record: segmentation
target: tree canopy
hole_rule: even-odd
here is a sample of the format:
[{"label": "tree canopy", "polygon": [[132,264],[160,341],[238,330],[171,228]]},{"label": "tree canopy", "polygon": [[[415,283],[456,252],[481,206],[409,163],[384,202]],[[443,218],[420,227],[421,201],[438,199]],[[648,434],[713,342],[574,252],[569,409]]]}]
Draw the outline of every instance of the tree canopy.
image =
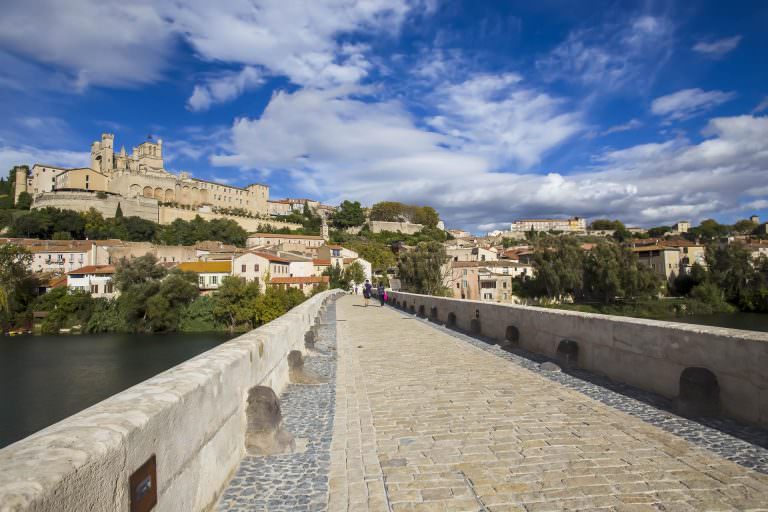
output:
[{"label": "tree canopy", "polygon": [[445,279],[446,270],[445,266],[448,259],[445,248],[440,242],[420,242],[414,250],[401,253],[398,263],[399,276],[404,290],[415,293],[441,296],[446,294]]},{"label": "tree canopy", "polygon": [[363,225],[366,220],[365,213],[359,201],[351,201],[345,200],[340,205],[338,209],[333,216],[332,222],[334,226],[340,229],[359,226]]}]

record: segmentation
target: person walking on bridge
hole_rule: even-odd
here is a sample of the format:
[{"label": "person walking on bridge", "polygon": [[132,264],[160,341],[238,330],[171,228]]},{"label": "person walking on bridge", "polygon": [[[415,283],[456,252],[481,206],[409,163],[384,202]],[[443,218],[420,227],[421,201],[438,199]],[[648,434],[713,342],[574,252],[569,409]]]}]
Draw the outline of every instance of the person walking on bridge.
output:
[{"label": "person walking on bridge", "polygon": [[380,303],[380,307],[383,307],[385,302],[385,294],[386,294],[384,285],[382,281],[379,281],[377,289],[377,292]]},{"label": "person walking on bridge", "polygon": [[365,282],[363,289],[364,303],[366,308],[369,304],[369,301],[371,297],[372,293],[372,286],[368,279],[366,279]]}]

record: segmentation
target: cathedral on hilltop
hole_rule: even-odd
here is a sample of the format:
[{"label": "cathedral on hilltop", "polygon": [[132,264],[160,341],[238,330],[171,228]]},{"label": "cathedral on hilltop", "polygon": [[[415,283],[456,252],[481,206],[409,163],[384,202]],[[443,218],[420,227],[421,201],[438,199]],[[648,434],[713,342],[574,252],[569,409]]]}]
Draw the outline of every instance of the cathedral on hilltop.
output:
[{"label": "cathedral on hilltop", "polygon": [[162,140],[149,140],[134,148],[129,155],[123,146],[118,153],[114,150],[114,134],[102,134],[101,140],[91,143],[90,167],[78,168],[66,168],[40,163],[34,164],[29,172],[20,166],[16,170],[16,196],[27,191],[33,198],[32,208],[53,207],[82,211],[94,208],[107,217],[114,216],[118,205],[125,216],[133,215],[164,224],[169,223],[178,218],[189,220],[198,215],[204,218],[232,218],[248,229],[257,225],[256,219],[267,219],[269,215],[269,186],[261,184],[252,184],[243,188],[194,178],[188,172],[172,173],[164,168]]}]

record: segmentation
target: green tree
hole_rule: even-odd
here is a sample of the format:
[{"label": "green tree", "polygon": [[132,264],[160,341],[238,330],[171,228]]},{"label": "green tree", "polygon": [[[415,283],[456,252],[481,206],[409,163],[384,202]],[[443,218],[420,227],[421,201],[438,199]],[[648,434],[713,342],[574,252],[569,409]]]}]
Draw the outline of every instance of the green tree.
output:
[{"label": "green tree", "polygon": [[231,333],[241,326],[252,328],[256,325],[257,315],[254,302],[260,295],[259,285],[254,282],[248,283],[242,278],[234,276],[227,276],[222,281],[213,298],[213,316],[217,322],[226,326]]},{"label": "green tree", "polygon": [[365,214],[359,202],[357,201],[353,202],[346,200],[341,203],[341,204],[333,216],[333,222],[334,226],[341,229],[351,227],[359,226],[365,223]]},{"label": "green tree", "polygon": [[37,281],[29,270],[32,262],[32,254],[24,247],[11,243],[0,244],[0,326],[6,328],[10,326],[18,313],[24,311],[33,299]]},{"label": "green tree", "polygon": [[114,217],[115,219],[119,219],[123,217],[124,216],[123,213],[120,202],[118,203]]},{"label": "green tree", "polygon": [[440,242],[420,242],[414,250],[405,252],[400,255],[398,263],[399,276],[404,290],[409,292],[441,296],[446,295],[446,284],[445,286],[447,256],[445,248]]},{"label": "green tree", "polygon": [[366,278],[364,270],[361,264],[356,261],[348,266],[345,270],[344,268],[343,278],[344,282],[349,283],[348,287],[353,283],[360,284],[364,283]]},{"label": "green tree", "polygon": [[21,192],[16,200],[16,208],[22,210],[30,210],[32,203],[32,196],[27,192]]},{"label": "green tree", "polygon": [[198,296],[197,274],[190,272],[173,271],[163,279],[156,294],[148,298],[146,311],[149,328],[155,332],[178,331],[182,311]]},{"label": "green tree", "polygon": [[647,232],[649,237],[656,238],[662,237],[667,233],[672,231],[671,226],[661,226],[649,228]]},{"label": "green tree", "polygon": [[694,239],[714,240],[728,234],[730,230],[730,227],[719,223],[713,219],[707,219],[702,221],[698,226],[690,229],[687,234],[687,238]]},{"label": "green tree", "polygon": [[646,266],[641,264],[629,248],[616,244],[601,242],[596,245],[586,256],[584,260],[584,287],[583,296],[607,304],[618,300],[651,298],[658,294],[660,289],[659,280],[654,271]]},{"label": "green tree", "polygon": [[535,270],[535,277],[522,283],[522,291],[526,296],[535,297],[546,297],[554,299],[560,299],[565,296],[579,298],[583,295],[584,279],[584,253],[576,240],[569,237],[547,237],[538,239],[535,243],[535,251],[532,262]]},{"label": "green tree", "polygon": [[401,202],[387,201],[383,201],[372,205],[370,212],[370,220],[377,221],[398,222],[404,220],[403,216],[404,210],[404,206]]},{"label": "green tree", "polygon": [[345,279],[344,273],[341,267],[337,264],[338,265],[331,265],[323,271],[323,275],[329,276],[329,289],[341,289],[348,290],[350,286],[349,281]]},{"label": "green tree", "polygon": [[371,263],[372,270],[386,272],[387,270],[396,266],[397,260],[389,245],[381,242],[368,240],[370,241],[356,241],[345,244],[345,246],[358,253],[361,258]]},{"label": "green tree", "polygon": [[156,257],[153,254],[149,253],[143,256],[131,259],[122,259],[117,263],[113,280],[114,285],[119,291],[124,292],[129,291],[132,287],[162,279],[167,273],[166,269],[159,265]]},{"label": "green tree", "polygon": [[589,230],[622,230],[626,229],[624,224],[618,220],[600,219],[595,219],[589,226]]},{"label": "green tree", "polygon": [[430,228],[435,228],[440,220],[438,212],[433,208],[429,206],[423,206],[415,209],[412,221],[415,223],[423,225]]},{"label": "green tree", "polygon": [[186,332],[210,332],[215,331],[218,327],[214,314],[215,300],[213,297],[200,295],[194,300],[182,311],[179,326],[179,330]]}]

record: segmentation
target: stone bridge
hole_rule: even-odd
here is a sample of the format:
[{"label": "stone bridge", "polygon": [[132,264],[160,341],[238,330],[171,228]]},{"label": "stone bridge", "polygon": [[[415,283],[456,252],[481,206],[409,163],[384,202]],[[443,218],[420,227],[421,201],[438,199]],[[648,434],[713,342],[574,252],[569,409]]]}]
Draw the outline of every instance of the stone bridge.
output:
[{"label": "stone bridge", "polygon": [[[314,297],[276,321],[220,346],[0,451],[0,511],[151,510],[131,507],[132,495],[149,508],[156,491],[154,510],[381,511],[692,510],[768,510],[768,439],[764,411],[767,335],[738,331],[514,307],[394,293],[389,307],[364,306],[362,298],[329,292]],[[155,473],[134,473],[151,466]]]}]

